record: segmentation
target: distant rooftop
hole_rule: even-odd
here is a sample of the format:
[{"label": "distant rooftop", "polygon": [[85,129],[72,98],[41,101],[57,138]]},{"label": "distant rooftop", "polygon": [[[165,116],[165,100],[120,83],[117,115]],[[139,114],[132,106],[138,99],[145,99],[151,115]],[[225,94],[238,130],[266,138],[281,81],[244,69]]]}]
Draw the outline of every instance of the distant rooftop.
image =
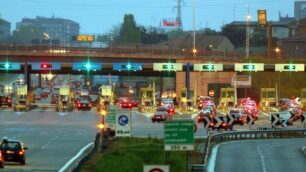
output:
[{"label": "distant rooftop", "polygon": [[23,18],[21,22],[44,22],[57,23],[61,22],[68,23],[78,24],[78,23],[74,21],[69,19],[60,18],[52,17],[50,18],[46,17],[38,16],[35,18]]}]

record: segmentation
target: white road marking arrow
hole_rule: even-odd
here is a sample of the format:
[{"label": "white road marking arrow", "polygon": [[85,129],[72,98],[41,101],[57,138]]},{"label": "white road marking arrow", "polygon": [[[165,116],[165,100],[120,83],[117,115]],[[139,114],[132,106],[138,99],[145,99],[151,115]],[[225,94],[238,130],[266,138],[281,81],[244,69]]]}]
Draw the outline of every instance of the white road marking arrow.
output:
[{"label": "white road marking arrow", "polygon": [[252,125],[254,121],[254,119],[252,115],[248,115],[249,120],[248,125]]},{"label": "white road marking arrow", "polygon": [[272,126],[274,127],[278,127],[276,125],[279,120],[278,116],[276,116],[280,114],[274,113],[273,112],[272,116],[274,119],[274,120],[270,122],[272,122]]},{"label": "white road marking arrow", "polygon": [[217,116],[214,117],[214,118],[217,122],[215,125],[215,127],[219,127],[222,123],[223,121]]},{"label": "white road marking arrow", "polygon": [[229,119],[228,125],[232,125],[235,119],[234,119],[233,115],[229,114],[228,116],[230,120]]}]

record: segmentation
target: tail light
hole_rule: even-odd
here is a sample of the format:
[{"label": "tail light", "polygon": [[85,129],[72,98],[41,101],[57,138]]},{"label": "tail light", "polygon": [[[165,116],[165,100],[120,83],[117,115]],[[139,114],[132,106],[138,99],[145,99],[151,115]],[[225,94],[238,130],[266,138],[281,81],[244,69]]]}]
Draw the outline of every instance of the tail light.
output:
[{"label": "tail light", "polygon": [[79,107],[82,105],[79,103],[76,105]]},{"label": "tail light", "polygon": [[240,118],[237,120],[242,121],[242,119]]},{"label": "tail light", "polygon": [[211,121],[210,126],[214,126],[214,123],[212,122]]},{"label": "tail light", "polygon": [[225,127],[228,125],[226,123],[222,123],[222,126]]},{"label": "tail light", "polygon": [[201,119],[201,116],[198,116],[198,119]]},{"label": "tail light", "polygon": [[131,107],[132,106],[129,102],[128,106]]},{"label": "tail light", "polygon": [[11,101],[11,99],[6,100],[10,103]]}]

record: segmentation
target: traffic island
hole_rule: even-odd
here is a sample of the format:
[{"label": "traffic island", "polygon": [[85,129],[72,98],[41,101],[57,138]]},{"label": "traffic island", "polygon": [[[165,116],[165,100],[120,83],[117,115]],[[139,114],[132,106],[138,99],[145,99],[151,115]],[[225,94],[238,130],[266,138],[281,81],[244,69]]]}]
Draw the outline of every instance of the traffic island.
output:
[{"label": "traffic island", "polygon": [[301,150],[302,154],[306,157],[306,146],[304,147],[302,147]]}]

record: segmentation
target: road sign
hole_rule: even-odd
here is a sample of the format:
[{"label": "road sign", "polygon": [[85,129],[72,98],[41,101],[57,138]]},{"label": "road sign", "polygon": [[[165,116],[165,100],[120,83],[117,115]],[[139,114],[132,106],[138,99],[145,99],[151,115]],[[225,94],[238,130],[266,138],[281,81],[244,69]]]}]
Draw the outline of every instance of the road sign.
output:
[{"label": "road sign", "polygon": [[116,131],[115,135],[119,137],[130,137],[131,135],[131,112],[129,111],[117,111],[116,116]]},{"label": "road sign", "polygon": [[194,122],[194,132],[195,134],[197,130],[197,126]]},{"label": "road sign", "polygon": [[262,10],[258,10],[258,24],[261,25],[265,25],[266,23],[267,18],[266,15],[266,10],[260,9]]},{"label": "road sign", "polygon": [[214,125],[214,127],[218,127],[221,126],[222,122],[223,123],[222,119],[219,118],[221,117],[215,116],[214,115],[214,119],[218,122]]},{"label": "road sign", "polygon": [[27,95],[27,85],[17,85],[17,95]]},{"label": "road sign", "polygon": [[233,124],[235,120],[232,114],[228,114],[227,116],[229,120],[228,125],[232,125]]},{"label": "road sign", "polygon": [[94,35],[79,35],[77,36],[76,37],[76,41],[83,42],[93,42],[94,40]]},{"label": "road sign", "polygon": [[124,71],[141,71],[142,69],[142,64],[140,63],[114,63],[113,66],[113,70]]},{"label": "road sign", "polygon": [[213,91],[215,90],[209,90],[209,96],[213,97],[215,92]]},{"label": "road sign", "polygon": [[203,121],[204,125],[204,128],[208,128],[209,127],[211,122],[209,118],[210,117],[205,116]]},{"label": "road sign", "polygon": [[100,94],[103,96],[111,96],[112,94],[112,86],[110,85],[102,85],[100,90]]},{"label": "road sign", "polygon": [[213,71],[217,72],[218,71],[223,71],[223,64],[217,64],[206,63],[202,64],[194,64],[193,70],[196,71],[206,71],[208,72]]},{"label": "road sign", "polygon": [[69,94],[69,86],[67,85],[61,85],[60,88],[59,93],[60,91],[59,95],[68,96]]},{"label": "road sign", "polygon": [[169,165],[144,165],[144,172],[169,172]]},{"label": "road sign", "polygon": [[303,64],[275,64],[275,71],[281,71],[279,72],[286,71],[291,71],[300,72],[305,71],[305,65]]},{"label": "road sign", "polygon": [[241,72],[244,71],[264,71],[264,63],[236,63],[235,66],[235,71]]},{"label": "road sign", "polygon": [[153,70],[156,71],[182,71],[183,69],[183,64],[181,63],[153,63]]},{"label": "road sign", "polygon": [[235,87],[235,84],[237,88],[246,88],[251,87],[251,75],[235,75],[237,76],[233,76],[231,79],[231,86],[234,87]]},{"label": "road sign", "polygon": [[194,150],[194,122],[191,120],[169,120],[171,121],[166,121],[164,127],[164,145],[165,151],[181,151]]},{"label": "road sign", "polygon": [[276,128],[277,126],[281,124],[283,127],[287,127],[287,122],[290,120],[291,116],[290,112],[286,111],[282,111],[284,112],[271,112],[269,115],[272,127]]},{"label": "road sign", "polygon": [[111,130],[115,130],[116,120],[116,110],[114,109],[109,109],[107,115],[105,117],[105,122],[108,128],[113,129]]},{"label": "road sign", "polygon": [[248,125],[254,125],[254,121],[255,121],[252,115],[248,115],[247,118]]},{"label": "road sign", "polygon": [[102,69],[102,64],[100,63],[90,63],[87,62],[83,63],[73,63],[72,66],[72,70],[79,71],[98,71]]},{"label": "road sign", "polygon": [[40,63],[33,62],[35,63],[30,63],[32,67],[32,70],[61,70],[61,63],[57,62]]},{"label": "road sign", "polygon": [[11,63],[5,62],[7,63],[0,63],[0,70],[20,70],[21,68],[19,63]]}]

